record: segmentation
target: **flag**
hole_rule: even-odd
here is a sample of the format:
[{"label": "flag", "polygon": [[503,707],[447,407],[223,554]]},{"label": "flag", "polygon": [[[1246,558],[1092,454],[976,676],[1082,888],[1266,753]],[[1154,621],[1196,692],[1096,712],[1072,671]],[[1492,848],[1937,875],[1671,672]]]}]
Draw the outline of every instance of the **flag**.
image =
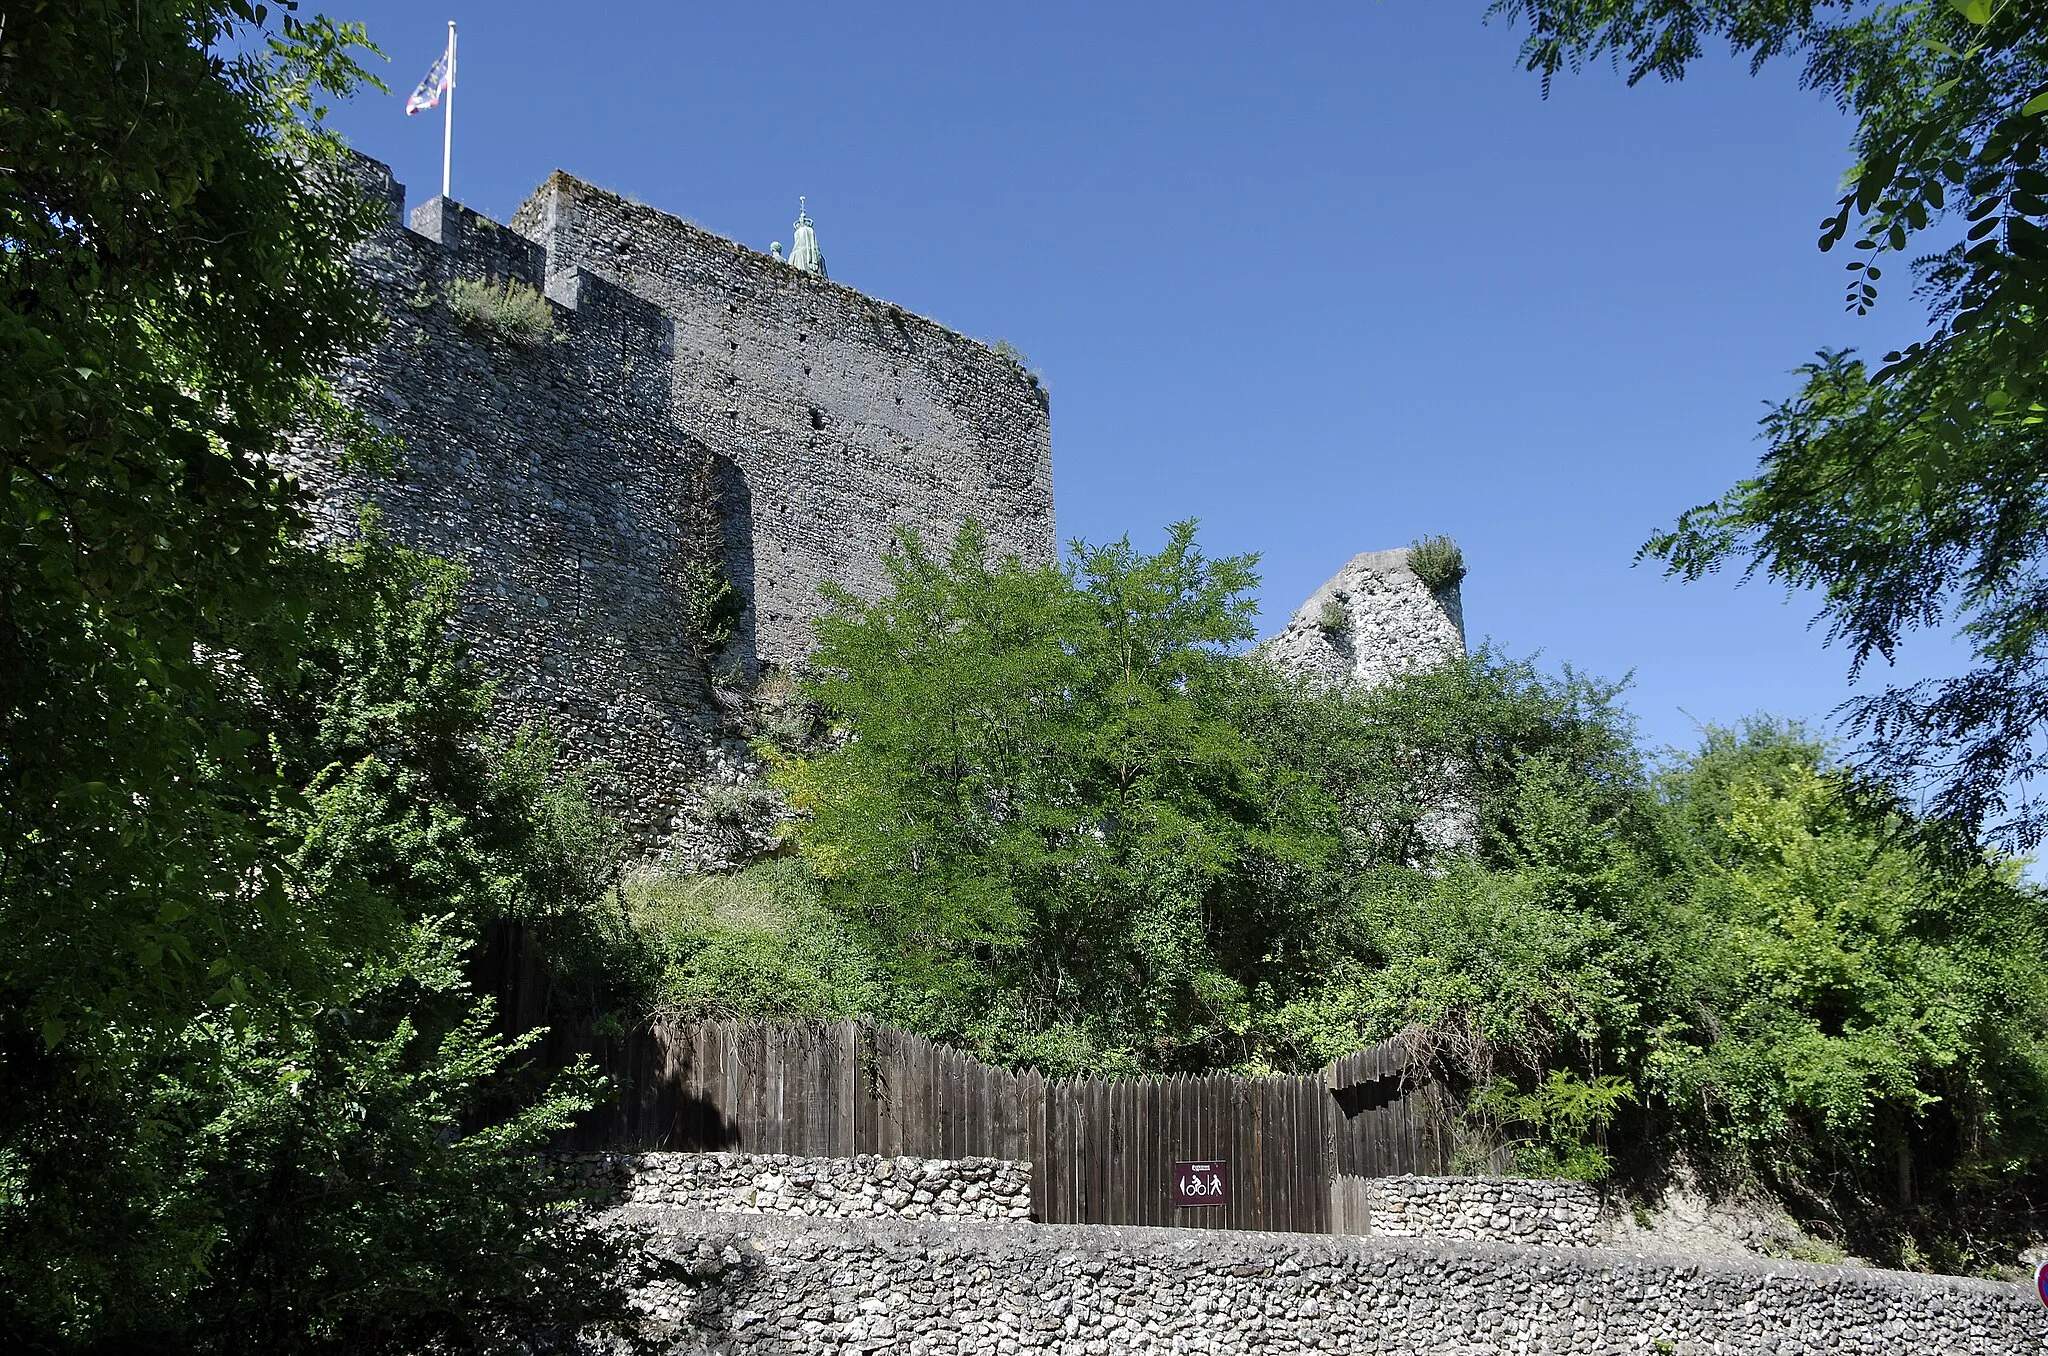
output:
[{"label": "flag", "polygon": [[444,51],[406,102],[405,112],[409,116],[437,106],[443,93],[451,88],[449,53]]}]

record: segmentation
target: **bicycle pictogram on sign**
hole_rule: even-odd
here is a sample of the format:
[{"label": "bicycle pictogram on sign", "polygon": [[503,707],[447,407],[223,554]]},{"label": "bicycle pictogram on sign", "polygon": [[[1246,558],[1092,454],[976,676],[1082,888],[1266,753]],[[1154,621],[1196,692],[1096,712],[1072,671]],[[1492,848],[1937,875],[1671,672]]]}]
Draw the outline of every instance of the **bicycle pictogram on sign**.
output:
[{"label": "bicycle pictogram on sign", "polygon": [[1227,1205],[1229,1194],[1228,1162],[1217,1160],[1178,1162],[1174,1167],[1174,1205],[1179,1206]]}]

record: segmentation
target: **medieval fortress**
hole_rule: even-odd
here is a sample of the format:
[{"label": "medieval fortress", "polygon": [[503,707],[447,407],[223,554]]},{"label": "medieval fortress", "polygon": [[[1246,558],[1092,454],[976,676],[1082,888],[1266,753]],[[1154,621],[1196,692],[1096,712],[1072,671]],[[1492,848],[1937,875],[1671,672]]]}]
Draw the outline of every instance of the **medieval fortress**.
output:
[{"label": "medieval fortress", "polygon": [[[1048,396],[1011,355],[827,278],[813,226],[801,218],[787,263],[557,171],[502,226],[442,197],[405,212],[404,191],[382,164],[356,157],[354,176],[391,214],[357,255],[390,320],[380,345],[341,377],[348,400],[403,448],[392,475],[353,470],[317,446],[295,458],[327,531],[347,531],[367,500],[396,540],[467,568],[461,625],[498,689],[498,718],[509,728],[544,720],[578,760],[603,760],[617,776],[635,846],[694,854],[708,794],[739,779],[747,748],[733,715],[762,677],[803,660],[827,582],[872,597],[883,588],[883,559],[904,526],[942,544],[970,517],[985,527],[993,550],[1039,564],[1056,556]],[[1311,673],[1369,681],[1464,643],[1455,587],[1434,593],[1404,568],[1402,551],[1361,556],[1314,596],[1273,648]],[[509,285],[544,296],[546,313],[522,335],[475,323],[451,299]],[[1344,626],[1324,626],[1327,597],[1340,595]],[[707,614],[723,609],[730,618],[708,636]]]},{"label": "medieval fortress", "polygon": [[[368,503],[398,541],[467,568],[458,623],[496,687],[504,731],[538,720],[561,734],[571,757],[612,767],[636,850],[690,866],[721,865],[717,807],[749,791],[747,722],[808,652],[826,583],[875,597],[901,528],[943,542],[971,517],[998,552],[1044,563],[1056,555],[1048,398],[1012,356],[827,278],[814,227],[801,218],[790,258],[760,253],[558,172],[503,226],[438,197],[410,213],[387,167],[358,157],[352,173],[390,215],[357,257],[390,322],[378,347],[340,375],[347,399],[397,446],[394,469],[366,472],[314,444],[293,453],[325,532],[350,532]],[[652,1271],[635,1294],[651,1331],[676,1352],[1046,1352],[1436,1351],[1452,1356],[1887,1352],[1907,1356],[2048,1352],[2040,1316],[2017,1286],[1755,1259],[1647,1251],[1579,1184],[1390,1177],[1369,1183],[1371,1235],[1229,1234],[1091,1225],[1015,1226],[1030,1210],[1030,1164],[987,1160],[819,1159],[652,1155],[626,1208]],[[1464,647],[1458,585],[1426,586],[1406,550],[1358,555],[1312,596],[1263,652],[1319,682],[1371,684]]]}]

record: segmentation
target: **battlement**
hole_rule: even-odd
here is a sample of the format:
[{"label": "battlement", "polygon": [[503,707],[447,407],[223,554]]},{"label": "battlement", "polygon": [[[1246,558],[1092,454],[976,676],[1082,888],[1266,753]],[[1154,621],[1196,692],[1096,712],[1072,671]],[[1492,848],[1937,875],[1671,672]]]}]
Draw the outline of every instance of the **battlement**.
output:
[{"label": "battlement", "polygon": [[[640,845],[703,849],[700,808],[710,787],[746,756],[720,694],[768,665],[803,661],[827,581],[870,596],[883,586],[882,560],[901,526],[943,539],[973,516],[999,547],[1036,563],[1054,555],[1047,405],[1033,381],[992,349],[923,318],[557,172],[504,225],[438,196],[405,213],[405,192],[385,165],[355,156],[345,171],[358,188],[390,206],[389,223],[358,249],[355,262],[391,320],[381,344],[338,376],[344,395],[407,450],[394,476],[370,478],[313,444],[293,456],[329,530],[346,531],[366,499],[402,541],[467,567],[461,624],[498,687],[500,720],[509,729],[538,718],[563,733],[574,756],[607,762],[625,783],[628,819]],[[491,326],[455,306],[457,280],[519,283],[545,294],[545,318],[518,332]],[[720,581],[729,581],[743,607],[730,643],[708,642],[691,621]]]},{"label": "battlement", "polygon": [[1028,375],[989,347],[906,311],[558,171],[514,214],[514,230],[540,244],[553,296],[571,273],[603,279],[657,306],[674,326],[673,416],[680,428],[715,445],[742,470],[754,498],[754,642],[759,659],[790,664],[807,654],[820,585],[830,581],[867,595],[881,588],[880,562],[899,524],[915,525],[931,537],[948,538],[969,515],[981,519],[997,549],[1034,561],[1051,560],[1055,548],[1047,401]]}]

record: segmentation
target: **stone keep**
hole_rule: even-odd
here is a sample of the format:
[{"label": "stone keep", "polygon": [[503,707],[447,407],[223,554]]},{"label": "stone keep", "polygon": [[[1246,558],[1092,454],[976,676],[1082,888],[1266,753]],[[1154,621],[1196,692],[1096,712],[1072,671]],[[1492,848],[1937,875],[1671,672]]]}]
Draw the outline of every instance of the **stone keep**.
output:
[{"label": "stone keep", "polygon": [[[883,557],[901,526],[942,541],[973,516],[998,550],[1040,564],[1055,554],[1047,401],[1036,383],[1003,355],[927,320],[557,172],[504,226],[438,197],[403,219],[404,192],[387,167],[357,156],[351,172],[391,217],[356,255],[390,322],[381,343],[339,376],[345,397],[402,449],[395,474],[367,475],[313,443],[294,450],[293,469],[314,490],[323,531],[348,532],[367,501],[396,539],[468,569],[459,623],[498,690],[497,718],[505,731],[541,719],[565,737],[572,758],[604,760],[619,777],[634,843],[648,853],[696,824],[709,773],[745,758],[725,688],[804,658],[827,581],[871,597],[883,587]],[[456,280],[525,286],[545,293],[553,333],[520,338],[462,322],[448,304]],[[729,577],[745,607],[730,645],[708,653],[688,622],[709,570]]]}]

